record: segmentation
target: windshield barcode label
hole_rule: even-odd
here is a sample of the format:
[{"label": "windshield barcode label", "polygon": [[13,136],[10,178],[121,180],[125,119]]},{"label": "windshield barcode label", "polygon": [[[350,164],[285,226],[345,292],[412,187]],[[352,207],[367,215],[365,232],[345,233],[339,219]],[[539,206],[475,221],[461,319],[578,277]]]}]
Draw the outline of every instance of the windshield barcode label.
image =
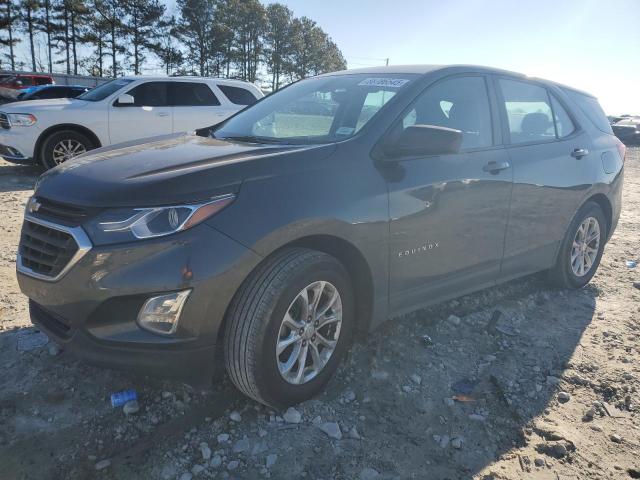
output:
[{"label": "windshield barcode label", "polygon": [[409,82],[409,79],[386,78],[368,78],[357,84],[360,86],[369,86],[382,87],[399,88]]}]

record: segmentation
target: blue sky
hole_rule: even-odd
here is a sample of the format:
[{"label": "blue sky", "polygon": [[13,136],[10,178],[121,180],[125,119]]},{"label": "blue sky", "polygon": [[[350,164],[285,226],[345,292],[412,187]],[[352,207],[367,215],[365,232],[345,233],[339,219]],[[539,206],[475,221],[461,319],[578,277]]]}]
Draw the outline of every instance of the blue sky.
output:
[{"label": "blue sky", "polygon": [[306,15],[318,22],[334,39],[346,57],[350,68],[369,65],[380,65],[388,56],[391,65],[423,63],[443,64],[464,63],[494,66],[561,82],[597,95],[608,114],[640,113],[640,0],[448,0],[395,0],[387,2],[359,0],[283,0],[299,16]]},{"label": "blue sky", "polygon": [[[384,2],[377,0],[279,0],[291,8],[296,16],[308,16],[317,22],[336,42],[344,54],[350,68],[380,65],[389,57],[391,65],[424,63],[429,64],[466,63],[493,66],[561,82],[590,92],[599,98],[606,112],[610,114],[632,113],[640,114],[640,0],[393,0]],[[145,73],[162,73],[161,67],[151,60],[145,67]],[[28,52],[24,41],[19,50],[22,61],[28,61]],[[175,8],[175,0],[164,0],[170,9]]]}]

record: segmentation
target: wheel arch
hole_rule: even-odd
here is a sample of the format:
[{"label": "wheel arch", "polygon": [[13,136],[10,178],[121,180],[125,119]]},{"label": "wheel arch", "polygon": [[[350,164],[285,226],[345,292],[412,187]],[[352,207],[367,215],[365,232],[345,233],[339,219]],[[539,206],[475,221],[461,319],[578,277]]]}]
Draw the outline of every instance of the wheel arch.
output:
[{"label": "wheel arch", "polygon": [[[251,276],[263,263],[282,250],[288,248],[296,247],[319,251],[334,257],[343,265],[350,277],[356,301],[356,330],[365,332],[369,329],[373,311],[373,277],[369,264],[360,250],[350,242],[342,238],[325,234],[315,234],[293,240],[281,246],[263,258],[261,262],[252,269],[246,276],[242,283],[247,281]],[[228,317],[228,311],[233,302],[231,301],[227,307],[225,314],[217,333],[219,343],[223,338]]]},{"label": "wheel arch", "polygon": [[604,214],[607,221],[607,241],[611,235],[611,230],[613,218],[613,209],[611,203],[607,197],[607,196],[601,193],[596,193],[598,194],[593,195],[583,202],[583,205],[590,201],[595,203],[599,205],[603,211]]},{"label": "wheel arch", "polygon": [[63,124],[58,124],[50,127],[43,131],[38,138],[34,150],[34,158],[40,161],[42,148],[45,141],[49,136],[55,133],[68,130],[80,133],[88,137],[93,142],[94,148],[100,148],[102,145],[98,137],[93,131],[86,127],[77,124],[69,123],[65,123]]}]

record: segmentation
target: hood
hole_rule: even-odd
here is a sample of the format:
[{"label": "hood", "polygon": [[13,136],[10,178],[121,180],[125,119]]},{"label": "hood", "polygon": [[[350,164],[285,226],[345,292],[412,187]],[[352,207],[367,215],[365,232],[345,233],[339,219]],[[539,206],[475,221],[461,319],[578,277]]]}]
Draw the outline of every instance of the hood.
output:
[{"label": "hood", "polygon": [[52,111],[63,110],[71,108],[83,108],[89,102],[75,99],[63,98],[31,100],[13,102],[9,104],[0,106],[0,110],[10,113],[30,113],[50,110]]},{"label": "hood", "polygon": [[67,204],[89,207],[139,207],[193,202],[207,199],[216,195],[237,192],[243,180],[284,174],[289,169],[304,169],[303,162],[317,163],[335,150],[335,145],[304,146],[252,144],[226,141],[202,137],[191,134],[174,134],[95,150],[67,162],[43,174],[37,182],[36,195]]}]

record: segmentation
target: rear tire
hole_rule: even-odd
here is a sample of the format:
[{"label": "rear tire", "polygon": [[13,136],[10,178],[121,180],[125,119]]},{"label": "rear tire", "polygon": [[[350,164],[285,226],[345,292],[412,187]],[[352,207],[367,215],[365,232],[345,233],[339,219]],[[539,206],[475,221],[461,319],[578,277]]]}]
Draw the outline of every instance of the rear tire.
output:
[{"label": "rear tire", "polygon": [[86,152],[96,147],[91,140],[85,135],[73,130],[64,130],[52,134],[45,139],[42,145],[41,154],[41,164],[48,170],[73,157]]},{"label": "rear tire", "polygon": [[[607,223],[605,215],[600,206],[594,202],[589,201],[578,210],[567,231],[561,245],[555,265],[549,272],[549,279],[551,284],[559,288],[576,289],[581,288],[587,284],[595,274],[599,265],[602,256],[607,235]],[[587,242],[592,236],[594,240]],[[597,241],[594,239],[597,231]]]},{"label": "rear tire", "polygon": [[[236,294],[227,314],[224,340],[225,366],[232,381],[241,392],[261,403],[276,408],[283,408],[307,400],[320,392],[335,371],[350,342],[354,324],[354,299],[348,273],[335,258],[321,252],[300,248],[288,248],[276,254],[257,269],[244,283]],[[325,349],[314,336],[317,332],[318,338],[335,340],[334,347]],[[306,323],[298,318],[298,311],[302,312],[306,296],[308,319]],[[340,327],[335,319],[320,328],[322,321],[311,321],[312,318],[328,318],[340,318]],[[294,337],[299,338],[279,354],[276,349]],[[332,302],[333,306],[319,317],[315,314]],[[283,371],[293,357],[299,359],[290,364],[291,373]],[[293,373],[299,371],[301,363],[303,373],[296,382]],[[300,354],[294,354],[297,348],[304,353],[305,359],[302,363]],[[289,320],[295,320],[295,328],[288,328]],[[313,325],[319,326],[315,331]]]}]

